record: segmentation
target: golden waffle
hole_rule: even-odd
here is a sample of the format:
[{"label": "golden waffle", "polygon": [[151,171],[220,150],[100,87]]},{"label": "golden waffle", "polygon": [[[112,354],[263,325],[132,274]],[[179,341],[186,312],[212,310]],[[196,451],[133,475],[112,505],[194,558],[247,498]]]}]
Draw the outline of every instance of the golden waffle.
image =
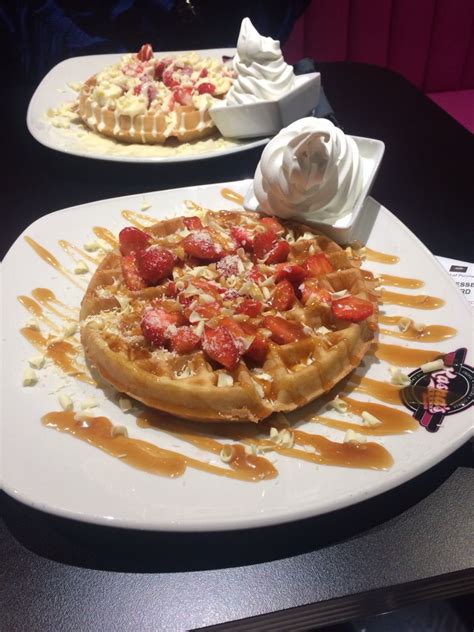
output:
[{"label": "golden waffle", "polygon": [[[284,232],[275,237],[277,242],[285,241],[289,246],[287,261],[273,264],[257,259],[252,247],[245,250],[229,237],[231,230],[243,229],[254,238],[257,233],[269,233],[268,223],[258,214],[224,211],[216,212],[206,211],[201,215],[202,229],[189,228],[189,219],[180,217],[161,221],[146,230],[151,241],[147,249],[158,246],[173,253],[176,262],[171,274],[154,286],[132,291],[126,285],[122,270],[123,258],[118,248],[106,255],[90,282],[81,306],[81,336],[87,359],[103,378],[117,389],[154,408],[194,421],[258,421],[277,411],[291,411],[308,403],[329,390],[357,366],[367,351],[376,332],[377,298],[372,281],[365,279],[338,245],[325,236],[304,225],[293,222],[281,222]],[[166,344],[154,346],[147,341],[140,326],[146,312],[158,306],[182,317],[188,297],[185,321],[203,339],[203,327],[213,334],[225,318],[253,326],[267,345],[266,357],[257,361],[245,355],[254,337],[249,336],[236,367],[226,368],[199,345],[189,353],[170,351]],[[309,257],[322,257],[333,269],[294,286],[297,297],[289,309],[274,306],[275,286],[283,266],[305,265]],[[189,257],[182,244],[187,236],[205,231],[230,254],[232,264],[239,259],[235,274],[229,274],[224,260],[208,263]],[[369,306],[373,313],[355,323],[334,314],[336,302],[355,299]],[[268,318],[276,316],[300,328],[301,335],[293,342],[282,342],[268,326]],[[218,314],[202,316],[210,300],[204,283],[220,288]],[[261,301],[262,313],[250,316],[236,311],[245,295],[245,300]],[[305,289],[312,283],[319,287],[315,294]],[[329,303],[320,298],[331,296]],[[196,293],[194,283],[200,284]]]}]

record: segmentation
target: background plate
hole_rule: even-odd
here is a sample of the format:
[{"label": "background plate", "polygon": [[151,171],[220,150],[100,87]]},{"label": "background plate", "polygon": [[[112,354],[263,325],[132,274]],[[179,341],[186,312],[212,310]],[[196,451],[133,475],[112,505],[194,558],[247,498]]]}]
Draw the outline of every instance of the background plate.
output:
[{"label": "background plate", "polygon": [[[158,163],[187,162],[231,154],[266,145],[270,138],[235,141],[228,147],[178,155],[162,156],[156,155],[136,156],[108,153],[102,148],[93,148],[85,146],[80,140],[66,130],[53,127],[46,117],[46,112],[51,108],[57,108],[66,102],[73,101],[78,94],[68,87],[68,83],[82,82],[107,66],[120,60],[124,53],[113,54],[85,56],[67,59],[55,66],[42,80],[31,99],[27,114],[27,125],[30,132],[37,141],[52,149],[66,153],[89,158],[123,162],[144,163]],[[230,56],[235,54],[235,48],[224,48],[220,49],[208,49],[196,51],[203,56],[215,57],[221,59],[223,55]],[[167,55],[175,55],[184,51],[155,52],[157,57]]]},{"label": "background plate", "polygon": [[[71,518],[116,526],[163,530],[219,530],[269,525],[316,515],[356,503],[387,490],[419,474],[452,452],[473,434],[472,409],[446,418],[438,432],[432,435],[421,428],[412,434],[377,438],[393,455],[395,464],[388,472],[329,467],[278,457],[276,463],[279,475],[276,479],[257,483],[244,483],[212,476],[188,469],[182,478],[171,480],[154,476],[133,469],[72,437],[41,427],[40,418],[46,412],[59,409],[56,388],[63,383],[53,369],[39,371],[40,381],[34,388],[22,388],[22,376],[28,358],[36,354],[18,331],[29,316],[15,298],[21,294],[29,294],[34,287],[49,287],[66,304],[79,305],[81,292],[38,257],[20,235],[7,255],[2,267],[3,287],[3,383],[0,466],[3,489],[14,497],[37,508]],[[399,256],[401,261],[397,265],[365,264],[371,270],[422,279],[426,284],[423,292],[445,298],[445,307],[431,311],[411,310],[401,307],[386,307],[387,313],[412,315],[418,321],[450,325],[458,330],[458,334],[447,342],[431,344],[409,343],[390,337],[382,341],[414,347],[438,349],[443,352],[472,345],[469,306],[447,274],[417,238],[387,210],[369,198],[358,230],[360,238],[372,248]],[[92,237],[91,226],[102,225],[116,233],[125,223],[120,213],[122,209],[140,210],[144,196],[140,195],[101,201],[56,212],[37,220],[24,232],[53,253],[68,268],[72,263],[58,245],[58,239],[66,239],[79,246]],[[146,213],[157,218],[184,211],[183,200],[192,200],[213,209],[234,208],[234,204],[222,198],[220,191],[225,185],[244,195],[249,185],[247,181],[185,188],[144,194],[151,207]],[[136,428],[135,417],[121,413],[115,401],[108,399],[99,391],[71,380],[64,390],[78,403],[91,394],[99,400],[100,411],[116,423],[127,426],[129,434],[171,448],[181,442],[155,431]],[[389,379],[388,364],[369,359],[356,372],[381,380]],[[308,423],[308,431],[320,433],[341,441],[344,434]],[[186,446],[185,451],[191,455],[204,457],[197,449]],[[317,412],[320,404],[316,402],[305,409]],[[472,365],[472,349],[466,360]],[[356,398],[367,401],[368,397],[355,394]]]}]

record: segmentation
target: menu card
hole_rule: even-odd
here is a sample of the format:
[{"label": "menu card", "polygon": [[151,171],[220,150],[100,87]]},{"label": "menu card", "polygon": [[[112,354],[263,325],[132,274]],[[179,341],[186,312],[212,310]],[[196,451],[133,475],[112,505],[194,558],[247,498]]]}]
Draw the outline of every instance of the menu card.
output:
[{"label": "menu card", "polygon": [[474,307],[474,264],[443,257],[437,255],[437,258],[445,269],[446,269],[472,307]]}]

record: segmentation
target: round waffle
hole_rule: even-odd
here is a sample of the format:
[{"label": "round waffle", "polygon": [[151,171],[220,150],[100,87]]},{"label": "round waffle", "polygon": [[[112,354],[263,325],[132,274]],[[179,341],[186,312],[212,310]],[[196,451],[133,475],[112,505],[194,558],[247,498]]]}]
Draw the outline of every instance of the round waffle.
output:
[{"label": "round waffle", "polygon": [[206,211],[199,217],[181,217],[160,221],[144,232],[129,227],[120,233],[120,247],[105,256],[90,282],[81,306],[81,336],[87,359],[109,384],[147,405],[186,419],[201,421],[259,421],[274,412],[295,410],[328,391],[359,364],[376,334],[377,298],[372,281],[368,281],[337,244],[305,225],[244,212]]},{"label": "round waffle", "polygon": [[216,130],[208,111],[216,99],[222,99],[231,86],[233,72],[213,59],[204,59],[193,53],[170,58],[155,58],[150,45],[144,45],[138,54],[124,56],[120,63],[112,65],[85,81],[80,90],[78,101],[78,113],[86,125],[98,133],[126,143],[160,144],[173,137],[182,143],[204,138]]}]

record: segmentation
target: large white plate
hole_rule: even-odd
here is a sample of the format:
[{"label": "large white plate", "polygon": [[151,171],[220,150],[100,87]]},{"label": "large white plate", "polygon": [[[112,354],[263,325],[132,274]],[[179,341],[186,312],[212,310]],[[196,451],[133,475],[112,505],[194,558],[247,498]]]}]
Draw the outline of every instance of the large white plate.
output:
[{"label": "large white plate", "polygon": [[[163,156],[150,154],[147,147],[147,155],[126,155],[119,151],[112,153],[102,147],[96,148],[87,145],[67,130],[53,127],[46,117],[47,111],[51,108],[58,108],[63,104],[74,100],[78,94],[67,85],[71,83],[81,83],[107,66],[120,60],[124,53],[77,57],[65,60],[54,67],[43,79],[36,90],[30,102],[27,114],[27,125],[30,132],[38,142],[52,149],[71,154],[89,158],[123,162],[146,163],[158,163],[185,162],[227,155],[266,145],[270,138],[235,141],[223,148],[208,148],[205,141],[189,153]],[[208,49],[196,51],[201,55],[221,59],[223,55],[230,56],[236,53],[234,48],[224,48],[222,49]],[[182,51],[169,51],[155,55],[175,55]],[[124,145],[119,146],[123,149]]]},{"label": "large white plate", "polygon": [[[15,298],[37,287],[49,287],[65,303],[78,305],[82,294],[38,257],[20,236],[6,256],[3,267],[3,400],[2,407],[0,469],[3,487],[9,494],[28,504],[55,514],[91,522],[146,529],[181,530],[216,530],[262,526],[308,517],[356,503],[387,490],[417,475],[451,453],[471,436],[473,428],[472,409],[446,417],[438,433],[430,434],[421,428],[412,434],[376,438],[394,457],[395,465],[387,472],[320,466],[281,457],[277,459],[278,478],[258,483],[246,483],[216,477],[188,469],[181,479],[170,480],[135,470],[72,437],[42,427],[40,417],[46,412],[59,409],[55,389],[61,382],[53,370],[41,371],[40,383],[31,389],[22,387],[22,375],[28,358],[36,354],[18,332],[29,316]],[[372,248],[400,256],[398,265],[367,264],[372,270],[424,279],[426,286],[423,291],[444,298],[447,304],[441,309],[423,312],[400,307],[387,308],[387,313],[411,315],[425,322],[451,325],[459,331],[455,337],[442,343],[425,345],[412,343],[408,345],[445,351],[472,346],[469,306],[447,274],[415,236],[392,214],[369,198],[359,234]],[[58,239],[66,239],[80,246],[91,237],[91,226],[103,225],[117,232],[124,224],[120,211],[125,208],[139,211],[144,196],[139,195],[96,202],[52,213],[35,222],[24,232],[55,254],[66,267],[72,264],[58,245]],[[212,209],[232,208],[233,204],[221,198],[222,183],[145,194],[152,206],[148,213],[157,217],[184,210],[183,201],[191,199]],[[143,438],[169,448],[181,442],[155,431],[136,428],[134,417],[121,413],[116,403],[91,387],[72,382],[66,390],[77,402],[92,394],[99,399],[101,412],[117,423],[127,426],[130,436]],[[357,372],[385,381],[389,376],[387,363],[368,361]],[[322,433],[341,441],[344,434],[311,424],[307,431]],[[226,185],[242,194],[247,191],[249,180]],[[182,443],[185,453],[203,458],[209,457]],[[391,338],[384,341],[396,344],[404,342]],[[355,394],[356,398],[367,401],[367,397]],[[467,359],[472,365],[472,348]]]}]

